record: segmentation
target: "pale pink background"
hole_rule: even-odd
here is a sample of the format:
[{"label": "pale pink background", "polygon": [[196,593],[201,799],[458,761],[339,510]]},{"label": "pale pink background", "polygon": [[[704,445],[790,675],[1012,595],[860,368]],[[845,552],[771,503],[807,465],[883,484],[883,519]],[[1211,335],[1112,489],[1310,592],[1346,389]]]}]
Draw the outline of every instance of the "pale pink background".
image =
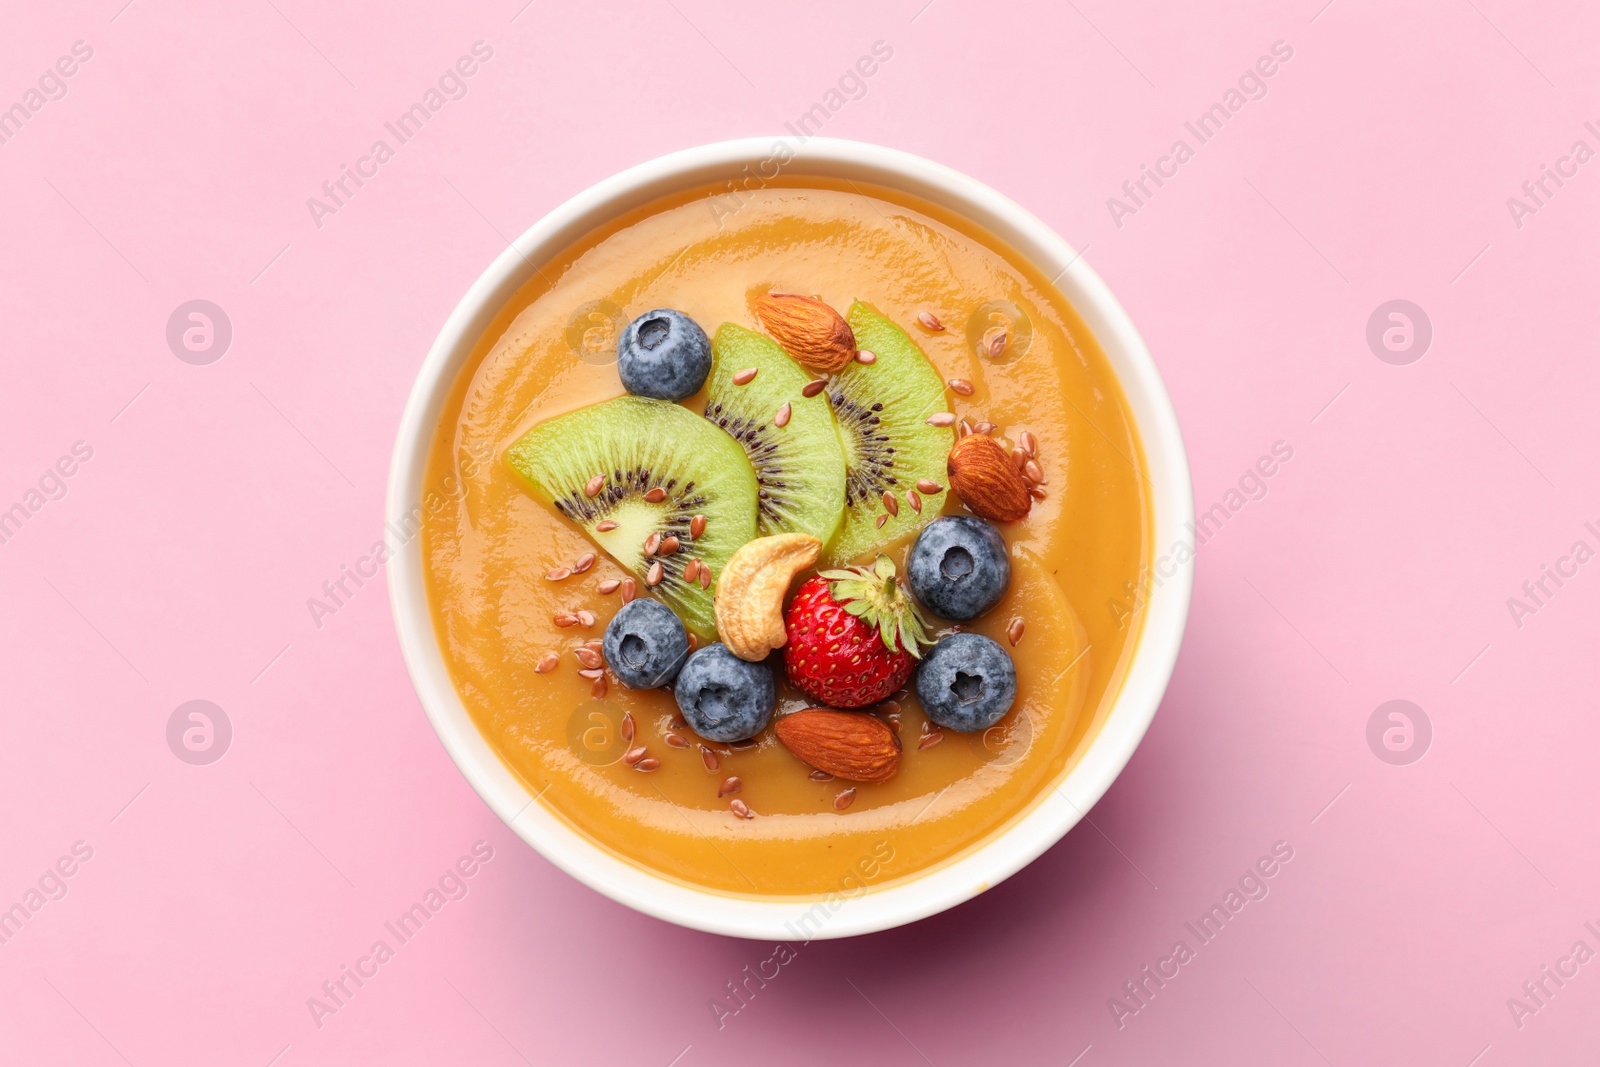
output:
[{"label": "pale pink background", "polygon": [[[0,953],[0,1061],[35,1064],[625,1064],[982,1063],[1554,1064],[1592,1058],[1600,964],[1590,963],[1519,1029],[1505,1002],[1600,920],[1594,642],[1600,566],[1590,564],[1519,630],[1505,602],[1600,519],[1594,448],[1600,160],[1517,229],[1504,202],[1600,119],[1600,17],[1590,5],[1479,0],[1021,4],[951,0],[771,5],[684,0],[415,5],[100,0],[11,6],[0,42],[0,100],[9,105],[80,38],[95,56],[0,152],[1,509],[12,505],[79,439],[95,454],[0,552],[6,739],[0,747],[0,908],[11,904],[80,839],[95,855]],[[1086,253],[1145,333],[1183,419],[1199,504],[1209,506],[1279,439],[1295,456],[1200,554],[1188,637],[1170,692],[1142,748],[1091,818],[1026,871],[956,911],[892,933],[810,946],[720,1031],[706,1002],[773,948],[676,929],[614,905],[554,869],[506,830],[462,780],[428,726],[403,671],[381,581],[316,629],[305,601],[376,540],[396,420],[426,348],[460,294],[513,236],[569,195],[630,164],[701,142],[782,131],[879,39],[895,53],[825,132],[900,147],[957,167],[1015,197]],[[1296,851],[1271,888],[1119,1031],[1106,1004],[1279,839]],[[319,1030],[305,1003],[480,838],[496,850],[464,900],[451,904]],[[1280,38],[1295,57],[1147,206],[1116,228],[1105,201]],[[345,208],[316,228],[304,204],[480,38],[494,58]],[[1372,309],[1394,297],[1416,301],[1433,320],[1433,348],[1410,367],[1380,363],[1363,337]],[[1371,711],[1394,697],[1416,701],[1434,723],[1432,750],[1410,767],[1380,763],[1364,740]],[[172,309],[195,297],[217,302],[233,321],[233,347],[209,367],[180,363],[164,340]],[[167,717],[195,697],[222,705],[236,733],[220,763],[190,767],[167,749]]]}]

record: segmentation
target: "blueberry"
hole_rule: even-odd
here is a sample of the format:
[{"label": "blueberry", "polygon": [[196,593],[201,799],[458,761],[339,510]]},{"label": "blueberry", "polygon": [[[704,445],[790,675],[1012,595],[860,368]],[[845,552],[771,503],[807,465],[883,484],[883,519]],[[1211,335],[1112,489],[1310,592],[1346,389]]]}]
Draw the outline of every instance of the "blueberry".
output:
[{"label": "blueberry", "polygon": [[688,635],[684,625],[674,612],[657,600],[638,599],[623,605],[607,626],[603,639],[603,652],[606,663],[625,686],[631,689],[649,689],[669,684],[677,676],[689,653]]},{"label": "blueberry", "polygon": [[1012,706],[1016,693],[1016,672],[1009,654],[994,641],[979,634],[964,632],[945,637],[926,654],[918,670],[915,685],[918,697],[927,716],[939,726],[964,733],[982,731],[995,724]]},{"label": "blueberry", "polygon": [[985,520],[965,516],[946,516],[935,520],[921,532],[908,558],[908,579],[914,595],[927,609],[945,618],[960,621],[971,620],[994,606],[1003,596],[1009,584],[1011,568],[1007,547],[997,530]]},{"label": "blueberry", "polygon": [[753,663],[737,658],[723,643],[714,643],[694,653],[682,669],[675,686],[675,695],[681,712],[690,727],[702,737],[712,741],[729,742],[751,738],[767,726],[776,703],[775,683],[771,669],[763,663]]},{"label": "blueberry", "polygon": [[618,341],[618,369],[623,384],[629,393],[666,401],[679,401],[700,390],[711,368],[711,344],[702,328],[683,313],[670,309],[656,309],[639,316],[622,333]]}]

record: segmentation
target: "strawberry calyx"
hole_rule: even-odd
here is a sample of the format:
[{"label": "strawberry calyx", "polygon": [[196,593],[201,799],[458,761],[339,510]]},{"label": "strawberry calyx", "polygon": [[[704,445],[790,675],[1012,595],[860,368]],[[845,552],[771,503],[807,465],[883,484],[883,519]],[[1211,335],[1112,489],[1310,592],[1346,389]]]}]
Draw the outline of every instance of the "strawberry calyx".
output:
[{"label": "strawberry calyx", "polygon": [[925,622],[917,605],[899,584],[895,564],[888,556],[879,554],[871,567],[852,567],[823,571],[818,575],[829,582],[829,594],[845,611],[876,631],[889,652],[903,651],[920,660],[920,647],[931,643]]}]

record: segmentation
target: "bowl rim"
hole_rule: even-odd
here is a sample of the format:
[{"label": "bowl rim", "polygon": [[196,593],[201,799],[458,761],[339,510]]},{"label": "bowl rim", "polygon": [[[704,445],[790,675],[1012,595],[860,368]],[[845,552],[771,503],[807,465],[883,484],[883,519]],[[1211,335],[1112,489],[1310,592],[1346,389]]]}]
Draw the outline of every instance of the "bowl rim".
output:
[{"label": "bowl rim", "polygon": [[1143,443],[1153,516],[1149,564],[1155,565],[1162,546],[1190,542],[1185,525],[1193,520],[1192,486],[1180,426],[1154,361],[1129,316],[1083,257],[1043,222],[999,192],[951,168],[900,150],[837,138],[770,136],[723,141],[685,149],[631,167],[597,183],[549,212],[499,254],[457,303],[422,363],[399,423],[385,502],[386,528],[407,533],[387,561],[389,598],[404,661],[423,710],[458,769],[493,811],[530,846],[579,881],[630,908],[678,925],[728,936],[785,941],[852,936],[906,924],[958,905],[1017,872],[1062,838],[1103,795],[1126,765],[1152,721],[1176,663],[1192,592],[1192,562],[1149,582],[1144,621],[1120,691],[1098,733],[1070,768],[1023,814],[966,853],[881,888],[842,878],[839,891],[816,897],[740,897],[686,885],[612,854],[537,801],[481,735],[455,689],[434,631],[422,567],[421,537],[412,530],[427,490],[424,479],[433,432],[458,374],[495,316],[543,261],[618,214],[677,191],[750,174],[750,167],[818,177],[848,177],[906,192],[949,209],[993,235],[1051,279],[1094,334],[1120,382]]}]

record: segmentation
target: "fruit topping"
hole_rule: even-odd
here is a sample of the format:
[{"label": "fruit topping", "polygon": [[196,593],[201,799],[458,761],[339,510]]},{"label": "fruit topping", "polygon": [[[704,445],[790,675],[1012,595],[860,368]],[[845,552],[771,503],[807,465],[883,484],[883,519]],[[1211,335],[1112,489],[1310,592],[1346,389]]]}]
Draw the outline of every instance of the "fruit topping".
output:
[{"label": "fruit topping", "polygon": [[984,520],[966,516],[946,516],[935,520],[921,532],[907,559],[908,582],[914,595],[925,608],[944,618],[959,621],[971,620],[989,610],[1000,600],[1009,585],[1011,569],[1007,546],[997,530]]},{"label": "fruit topping", "polygon": [[995,724],[1012,706],[1016,693],[1016,671],[1010,655],[995,641],[976,633],[961,632],[942,638],[926,656],[918,669],[915,688],[926,714],[937,726],[965,733],[981,731]]},{"label": "fruit topping", "polygon": [[921,644],[928,644],[925,627],[917,607],[898,585],[895,566],[887,556],[880,555],[873,566],[825,571],[804,583],[789,608],[784,659],[790,683],[809,697],[834,707],[856,708],[882,701],[903,686],[910,676]]},{"label": "fruit topping", "polygon": [[917,346],[902,329],[859,301],[850,309],[849,320],[858,343],[871,349],[877,356],[871,363],[853,362],[837,373],[826,392],[833,409],[846,462],[844,524],[824,552],[830,562],[849,562],[876,552],[906,534],[915,532],[934,516],[908,508],[895,517],[882,509],[885,491],[896,494],[915,486],[920,479],[938,478],[955,437],[952,428],[928,424],[929,418],[947,410],[945,384]]},{"label": "fruit topping", "polygon": [[751,663],[737,657],[722,643],[713,643],[691,655],[676,679],[675,696],[684,720],[698,735],[710,741],[733,742],[753,737],[767,726],[776,702],[775,682],[771,669],[762,663]]},{"label": "fruit topping", "polygon": [[[623,685],[631,689],[649,689],[669,684],[678,674],[689,655],[689,639],[684,625],[670,609],[657,600],[640,599],[623,605],[606,627],[602,647],[605,661]],[[599,658],[592,664],[585,660],[585,666],[598,665]]]},{"label": "fruit topping", "polygon": [[713,346],[713,364],[705,415],[743,447],[759,482],[757,522],[761,534],[796,532],[810,534],[825,542],[835,535],[843,516],[846,478],[844,454],[829,402],[821,397],[808,398],[804,392],[813,375],[802,369],[770,339],[731,323],[719,327]]},{"label": "fruit topping", "polygon": [[794,575],[814,564],[821,549],[821,540],[808,534],[790,533],[757,538],[738,549],[725,565],[715,596],[715,611],[718,633],[729,650],[741,659],[758,662],[786,643],[787,637],[782,605]]},{"label": "fruit topping", "polygon": [[[622,599],[632,601],[641,584],[678,613],[689,630],[708,640],[716,636],[710,582],[734,551],[754,537],[757,487],[754,473],[742,450],[723,432],[681,406],[635,397],[621,397],[539,423],[508,450],[507,461],[530,485],[536,496],[584,530],[591,540],[636,577],[623,580]],[[705,516],[691,557],[699,561],[695,582],[683,577],[691,554],[647,555],[643,546],[654,535],[657,550],[670,536],[687,543],[698,516]]]},{"label": "fruit topping", "polygon": [[639,316],[623,331],[618,340],[618,371],[625,388],[632,394],[667,401],[681,400],[699,391],[711,366],[710,342],[702,328],[683,313],[670,309],[656,309]]}]

